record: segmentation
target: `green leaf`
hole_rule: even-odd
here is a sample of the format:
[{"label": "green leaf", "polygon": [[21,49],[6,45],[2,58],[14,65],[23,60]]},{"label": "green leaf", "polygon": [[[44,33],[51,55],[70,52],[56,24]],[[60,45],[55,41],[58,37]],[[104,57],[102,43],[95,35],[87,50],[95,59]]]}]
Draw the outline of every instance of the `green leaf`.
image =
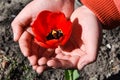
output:
[{"label": "green leaf", "polygon": [[70,71],[69,70],[65,70],[65,80],[72,80],[72,76]]},{"label": "green leaf", "polygon": [[65,80],[77,80],[80,76],[78,72],[78,70],[65,70]]},{"label": "green leaf", "polygon": [[74,70],[73,73],[73,80],[77,80],[80,76],[79,72],[77,71],[79,70]]}]

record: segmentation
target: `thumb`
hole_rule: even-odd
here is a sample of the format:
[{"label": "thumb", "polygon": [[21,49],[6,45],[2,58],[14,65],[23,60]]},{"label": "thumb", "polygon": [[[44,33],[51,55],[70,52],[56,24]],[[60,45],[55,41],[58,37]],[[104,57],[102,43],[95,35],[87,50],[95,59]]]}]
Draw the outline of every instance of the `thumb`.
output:
[{"label": "thumb", "polygon": [[12,26],[13,34],[14,41],[18,41],[18,40],[23,32],[23,29],[20,25],[13,21],[11,25]]},{"label": "thumb", "polygon": [[[26,16],[21,13],[13,20],[13,22],[11,24],[13,32],[13,35],[14,41],[18,41],[23,32],[28,28],[31,22],[31,18],[30,15]],[[21,17],[25,16],[24,17],[24,18]]]},{"label": "thumb", "polygon": [[92,57],[88,55],[84,55],[79,59],[78,64],[77,66],[79,70],[83,69],[85,66],[95,61],[96,59],[96,57],[94,56]]},{"label": "thumb", "polygon": [[29,27],[32,21],[32,16],[30,6],[32,5],[27,5],[16,17],[12,22],[11,24],[13,32],[14,37],[14,41],[18,41],[20,37],[22,34],[26,29],[27,28]]}]

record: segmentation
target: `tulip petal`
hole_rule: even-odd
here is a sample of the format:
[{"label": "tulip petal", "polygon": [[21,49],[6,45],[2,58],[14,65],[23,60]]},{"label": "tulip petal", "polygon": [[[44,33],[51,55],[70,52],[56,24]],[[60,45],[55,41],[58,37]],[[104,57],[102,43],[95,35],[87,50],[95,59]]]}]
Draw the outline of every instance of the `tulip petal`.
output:
[{"label": "tulip petal", "polygon": [[[47,21],[46,23],[47,17],[48,15],[52,13],[49,11],[44,11],[40,13],[34,22],[32,26],[33,31],[35,36],[38,40],[38,41],[43,41],[41,42],[45,41],[45,38],[48,33],[50,30],[48,28]],[[41,39],[42,37],[42,40]]]},{"label": "tulip petal", "polygon": [[[67,42],[70,37],[72,30],[72,23],[66,19],[65,15],[61,12],[52,12],[48,11],[44,10],[46,11],[42,11],[37,17],[32,26],[32,28],[35,38],[35,42],[39,45],[46,48],[55,48],[59,45],[63,45]],[[48,35],[49,37],[51,36],[55,36],[59,38],[53,38],[55,37],[48,39],[47,40]],[[54,32],[59,31],[56,33],[53,33],[52,35],[51,31]],[[61,31],[61,32],[62,33],[58,32]],[[61,34],[61,36],[59,35]]]},{"label": "tulip petal", "polygon": [[52,39],[54,40],[50,40],[46,41],[46,44],[52,48],[56,48],[58,46],[59,42],[59,40],[57,39]]},{"label": "tulip petal", "polygon": [[41,46],[45,48],[49,48],[49,46],[43,42],[42,42],[35,40],[36,43]]},{"label": "tulip petal", "polygon": [[50,28],[57,29],[59,28],[58,25],[64,22],[65,21],[66,21],[65,15],[64,14],[60,12],[55,12],[57,13],[51,13],[53,14],[49,15],[47,20],[48,24],[52,27]]},{"label": "tulip petal", "polygon": [[64,38],[62,42],[61,41],[61,45],[64,45],[68,40],[69,39],[72,32],[72,23],[70,22],[66,22],[64,25],[64,27],[61,27],[62,30],[64,34]]}]

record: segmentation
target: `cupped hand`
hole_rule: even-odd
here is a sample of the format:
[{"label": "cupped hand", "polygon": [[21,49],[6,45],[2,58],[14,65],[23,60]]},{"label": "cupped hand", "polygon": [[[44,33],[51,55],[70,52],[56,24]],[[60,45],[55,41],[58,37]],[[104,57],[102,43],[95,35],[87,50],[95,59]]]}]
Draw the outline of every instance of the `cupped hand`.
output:
[{"label": "cupped hand", "polygon": [[[33,64],[33,69],[34,69],[39,73],[41,73],[46,67],[46,66],[42,64],[46,64],[47,58],[49,58],[52,54],[54,51],[55,50],[51,50],[43,48],[39,46],[34,42],[33,37],[34,36],[30,26],[31,26],[31,25],[36,18],[39,13],[44,10],[55,11],[60,11],[64,13],[67,18],[69,18],[73,10],[74,4],[74,0],[34,0],[32,1],[27,5],[25,7],[16,17],[13,21],[11,25],[12,25],[13,32],[14,36],[14,41],[18,41],[19,43],[20,48],[23,54],[23,55],[27,57],[31,64],[32,66]],[[39,62],[38,60],[39,58]]]},{"label": "cupped hand", "polygon": [[51,59],[47,62],[47,65],[54,68],[64,68],[62,69],[71,68],[76,68],[80,70],[90,63],[96,60],[98,49],[100,43],[101,37],[101,26],[98,19],[95,16],[87,7],[83,6],[81,7],[80,7],[73,12],[71,16],[71,20],[73,23],[73,29],[72,34],[70,40],[65,44],[67,45],[61,46],[59,47],[55,50],[56,54],[55,58]]}]

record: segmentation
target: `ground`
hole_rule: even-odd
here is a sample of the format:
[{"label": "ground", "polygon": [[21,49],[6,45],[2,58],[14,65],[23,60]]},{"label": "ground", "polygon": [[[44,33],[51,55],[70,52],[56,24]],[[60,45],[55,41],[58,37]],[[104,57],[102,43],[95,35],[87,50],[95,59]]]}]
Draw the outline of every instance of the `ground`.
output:
[{"label": "ground", "polygon": [[[40,75],[35,72],[31,67],[29,64],[28,60],[23,56],[19,48],[19,47],[18,43],[14,42],[13,39],[13,35],[11,27],[11,25],[10,25],[12,21],[20,11],[30,0],[0,0],[0,80],[64,80],[64,70],[60,69],[51,69],[44,72]],[[112,30],[103,30],[103,36],[102,43],[98,52],[97,60],[93,63],[87,66],[81,71],[79,71],[80,75],[80,76],[79,80],[120,80],[120,27],[117,28]]]}]

